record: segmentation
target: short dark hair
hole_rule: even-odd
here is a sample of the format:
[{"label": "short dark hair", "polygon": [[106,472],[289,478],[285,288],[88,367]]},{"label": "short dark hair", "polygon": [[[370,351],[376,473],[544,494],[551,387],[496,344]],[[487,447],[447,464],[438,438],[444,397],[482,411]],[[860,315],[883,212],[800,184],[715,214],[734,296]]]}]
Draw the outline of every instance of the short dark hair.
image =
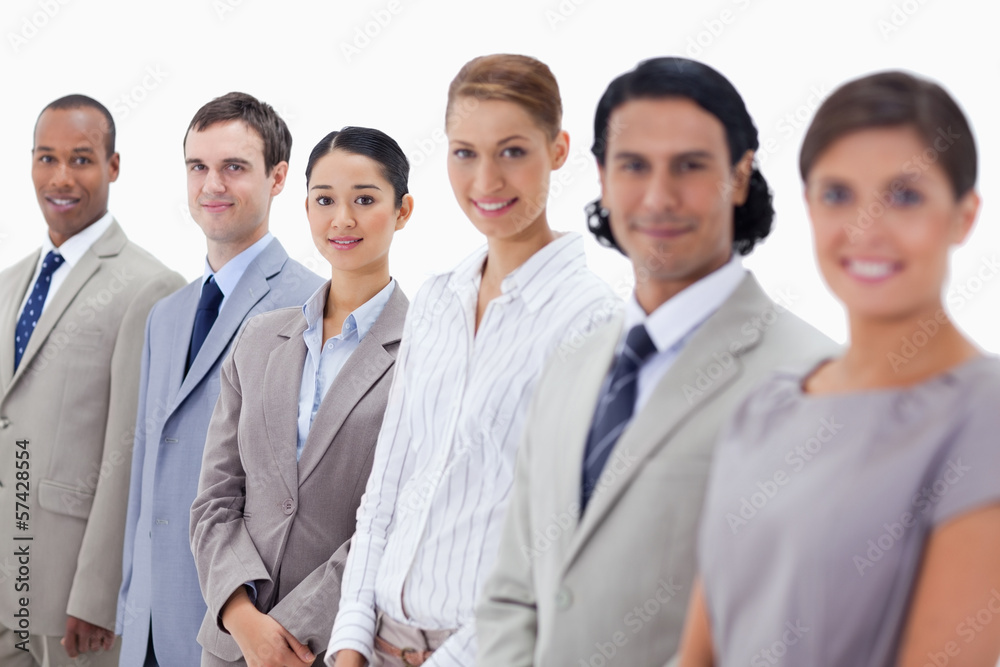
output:
[{"label": "short dark hair", "polygon": [[278,163],[289,161],[292,142],[292,136],[286,124],[272,106],[248,94],[240,92],[230,92],[207,103],[198,110],[191,121],[185,134],[185,141],[190,130],[201,131],[214,124],[238,120],[243,121],[262,138],[265,169],[268,175]]},{"label": "short dark hair", "polygon": [[70,94],[54,100],[44,107],[36,119],[35,130],[42,115],[46,110],[60,110],[84,108],[94,108],[104,116],[107,126],[104,135],[104,142],[107,159],[115,153],[116,131],[114,120],[110,112],[103,104],[88,96],[80,94]]},{"label": "short dark hair", "polygon": [[336,150],[367,157],[378,163],[383,177],[392,185],[394,192],[394,202],[397,209],[401,206],[403,197],[408,191],[409,162],[397,142],[380,130],[362,127],[348,126],[341,130],[330,132],[314,147],[309,156],[305,172],[307,185],[316,162],[324,156]]},{"label": "short dark hair", "polygon": [[[736,164],[748,150],[756,151],[759,146],[758,133],[741,96],[732,83],[716,70],[700,62],[678,57],[659,57],[643,61],[632,70],[619,76],[610,84],[598,103],[594,123],[594,141],[591,150],[600,165],[604,166],[609,135],[609,121],[613,110],[631,100],[675,97],[690,99],[719,120],[724,127],[732,165]],[[733,251],[743,255],[748,254],[758,242],[769,235],[774,216],[773,197],[766,180],[755,165],[750,178],[747,201],[734,208]],[[588,226],[602,244],[622,250],[613,237],[607,213],[596,200],[587,206]]]},{"label": "short dark hair", "polygon": [[[949,180],[957,199],[973,188],[977,179],[977,152],[975,139],[965,115],[952,97],[937,83],[900,71],[886,71],[865,76],[846,83],[833,92],[819,107],[805,135],[799,157],[800,178],[805,181],[814,164],[826,149],[844,135],[862,130],[883,127],[911,126],[935,154],[934,160],[939,163]],[[942,134],[949,144],[945,150],[935,150],[931,147]]]}]

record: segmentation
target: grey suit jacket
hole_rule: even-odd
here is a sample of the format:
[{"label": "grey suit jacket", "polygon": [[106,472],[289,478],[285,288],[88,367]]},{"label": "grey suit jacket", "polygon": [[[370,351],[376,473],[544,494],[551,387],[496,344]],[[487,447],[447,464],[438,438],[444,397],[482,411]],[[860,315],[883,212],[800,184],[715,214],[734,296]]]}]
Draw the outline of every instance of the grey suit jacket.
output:
[{"label": "grey suit jacket", "polygon": [[739,400],[771,371],[782,364],[817,360],[838,350],[832,341],[769,299],[750,274],[720,308],[692,336],[643,407],[621,435],[581,519],[579,503],[583,452],[601,386],[610,369],[622,327],[621,318],[596,331],[577,353],[551,362],[539,383],[519,451],[515,483],[496,566],[486,584],[477,611],[478,665],[510,667],[535,664],[545,667],[577,667],[582,664],[664,666],[676,653],[695,572],[696,535],[716,435]]},{"label": "grey suit jacket", "polygon": [[[0,561],[0,625],[11,626],[21,596],[28,599],[31,633],[63,635],[68,614],[106,628],[114,628],[117,591],[121,578],[121,557],[144,324],[152,304],[183,285],[184,279],[128,240],[115,221],[72,269],[43,312],[15,373],[13,341],[21,301],[28,290],[39,255],[37,251],[0,274],[0,516],[0,540],[5,546]],[[15,545],[30,548],[28,588],[14,589],[20,563],[14,555]],[[15,452],[27,451],[27,478],[21,486],[15,478]],[[28,530],[15,530],[14,515],[27,504]],[[33,536],[33,541],[15,542],[14,537]],[[23,451],[16,441],[28,440]]]},{"label": "grey suit jacket", "polygon": [[197,497],[191,509],[191,544],[207,609],[198,638],[205,650],[204,664],[219,664],[208,655],[230,662],[241,659],[237,643],[217,624],[221,609],[235,589],[252,580],[257,588],[257,608],[268,613],[318,656],[325,649],[339,605],[341,576],[348,542],[354,532],[357,510],[366,485],[387,400],[408,302],[398,284],[381,314],[337,376],[320,405],[300,458],[296,461],[298,397],[306,350],[302,335],[307,325],[301,309],[282,309],[252,318],[239,336],[222,368],[220,397],[209,427]]},{"label": "grey suit jacket", "polygon": [[123,576],[118,607],[118,625],[122,636],[121,665],[143,665],[152,621],[157,657],[161,665],[198,665],[202,651],[196,639],[205,610],[189,540],[190,508],[195,498],[207,430],[220,390],[220,367],[242,323],[252,316],[278,308],[302,305],[322,283],[322,279],[288,256],[280,242],[274,238],[249,265],[225,304],[186,376],[184,372],[202,282],[200,278],[156,304],[149,315],[144,348],[123,557]]}]

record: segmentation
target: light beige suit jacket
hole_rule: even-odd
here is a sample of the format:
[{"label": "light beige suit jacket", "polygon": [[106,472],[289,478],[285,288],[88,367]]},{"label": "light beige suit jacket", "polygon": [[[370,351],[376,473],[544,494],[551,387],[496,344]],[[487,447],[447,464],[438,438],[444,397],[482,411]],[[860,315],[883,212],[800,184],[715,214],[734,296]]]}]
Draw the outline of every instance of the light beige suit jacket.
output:
[{"label": "light beige suit jacket", "polygon": [[318,656],[324,651],[339,607],[341,576],[360,501],[366,485],[393,375],[392,371],[409,303],[398,284],[380,315],[333,382],[319,407],[300,459],[296,461],[298,403],[301,377],[307,350],[302,335],[307,325],[301,308],[280,309],[251,318],[240,333],[221,369],[221,393],[208,430],[198,493],[191,510],[191,542],[203,594],[208,608],[198,638],[204,649],[202,665],[243,663],[238,645],[218,624],[219,612],[232,593],[248,581],[257,587],[257,608],[271,615]]},{"label": "light beige suit jacket", "polygon": [[496,566],[484,589],[477,612],[478,666],[578,667],[582,665],[661,666],[676,654],[695,571],[696,536],[716,435],[740,399],[777,366],[815,361],[838,352],[835,343],[769,299],[751,274],[693,335],[616,444],[582,518],[580,512],[582,458],[600,389],[611,367],[623,325],[621,318],[596,331],[575,354],[552,360],[539,383],[519,451],[515,483]]},{"label": "light beige suit jacket", "polygon": [[[0,624],[11,627],[20,597],[27,597],[32,634],[64,635],[67,614],[109,629],[114,628],[138,391],[141,352],[147,315],[155,302],[184,285],[185,280],[128,239],[115,221],[73,268],[47,304],[15,373],[13,341],[21,301],[30,289],[38,252],[0,273],[0,514],[0,541],[4,546],[0,560]],[[18,441],[27,440],[27,480],[28,530],[17,530],[14,518],[25,487],[17,485],[15,459]],[[15,545],[29,547],[29,581],[16,582],[21,564],[14,555]],[[14,542],[15,537],[33,536],[31,541]],[[27,583],[27,590],[16,590],[15,584]]]}]

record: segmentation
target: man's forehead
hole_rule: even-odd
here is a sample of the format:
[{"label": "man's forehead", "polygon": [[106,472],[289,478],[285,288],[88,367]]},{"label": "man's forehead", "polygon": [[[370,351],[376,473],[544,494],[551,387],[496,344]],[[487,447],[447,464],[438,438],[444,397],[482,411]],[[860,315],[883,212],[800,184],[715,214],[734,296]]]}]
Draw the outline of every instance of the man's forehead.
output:
[{"label": "man's forehead", "polygon": [[98,110],[88,107],[81,107],[68,109],[46,109],[40,116],[35,128],[36,146],[44,134],[49,141],[57,135],[62,139],[68,138],[76,143],[96,146],[105,144],[110,129],[106,118]]},{"label": "man's forehead", "polygon": [[262,159],[264,144],[262,138],[257,131],[242,120],[220,121],[200,128],[191,128],[185,139],[185,148],[188,153],[193,149],[201,153],[212,154],[238,151],[241,156],[248,158],[257,153]]}]

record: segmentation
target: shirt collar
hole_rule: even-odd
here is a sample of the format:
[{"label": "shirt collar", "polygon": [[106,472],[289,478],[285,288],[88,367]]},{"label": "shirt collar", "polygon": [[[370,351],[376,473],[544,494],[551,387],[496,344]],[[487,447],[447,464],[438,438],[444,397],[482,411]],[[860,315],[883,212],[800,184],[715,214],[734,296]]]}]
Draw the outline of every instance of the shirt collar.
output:
[{"label": "shirt collar", "polygon": [[[567,232],[561,235],[540,249],[504,278],[501,284],[501,294],[513,297],[520,295],[530,310],[537,310],[548,298],[557,287],[564,274],[584,268],[586,264],[583,240],[580,234]],[[449,286],[455,291],[470,287],[478,289],[484,262],[487,256],[487,246],[483,246],[464,260],[453,270]]]},{"label": "shirt collar", "polygon": [[41,257],[44,258],[50,251],[55,250],[64,258],[66,264],[71,268],[75,265],[99,238],[108,230],[114,219],[111,213],[107,212],[99,219],[68,239],[57,249],[52,242],[48,233],[45,232],[41,250]]},{"label": "shirt collar", "polygon": [[212,275],[224,297],[228,297],[235,289],[250,263],[261,253],[274,238],[268,231],[263,237],[224,264],[218,271],[213,272],[206,256],[202,285]]},{"label": "shirt collar", "polygon": [[731,259],[723,266],[689,286],[662,304],[652,313],[647,316],[637,300],[634,291],[626,304],[624,333],[639,324],[644,324],[650,337],[656,346],[658,352],[663,352],[682,342],[723,304],[735,290],[745,277],[746,271],[739,256],[734,253]]},{"label": "shirt collar", "polygon": [[[345,337],[353,331],[357,331],[358,341],[362,340],[369,331],[383,311],[393,292],[396,284],[394,279],[390,279],[389,284],[366,302],[353,311],[345,320],[340,335]],[[317,335],[321,344],[323,317],[331,283],[327,281],[311,295],[302,307],[303,313],[307,323],[307,330],[302,334],[308,345]]]}]

